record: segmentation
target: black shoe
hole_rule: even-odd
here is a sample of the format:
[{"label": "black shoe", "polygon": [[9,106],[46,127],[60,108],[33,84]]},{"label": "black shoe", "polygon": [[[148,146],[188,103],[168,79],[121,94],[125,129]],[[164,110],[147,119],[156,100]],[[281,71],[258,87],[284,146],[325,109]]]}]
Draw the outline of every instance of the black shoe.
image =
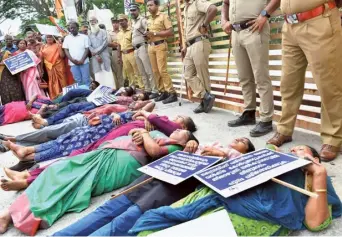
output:
[{"label": "black shoe", "polygon": [[12,136],[11,136],[3,134],[0,133],[0,140],[5,140],[6,137],[14,137]]},{"label": "black shoe", "polygon": [[268,121],[270,122],[260,122],[256,125],[257,126],[250,131],[250,136],[253,137],[259,137],[265,135],[270,132],[273,131],[272,122],[273,121]]},{"label": "black shoe", "polygon": [[205,112],[203,102],[203,100],[200,104],[193,112],[196,114]]},{"label": "black shoe", "polygon": [[19,162],[15,165],[9,168],[10,169],[14,171],[23,172],[21,171],[27,170],[34,167],[34,166],[38,166],[39,165],[35,162],[37,161],[32,160],[30,161],[21,161]]},{"label": "black shoe", "polygon": [[157,102],[167,99],[169,95],[168,94],[167,92],[162,92],[164,93],[161,93],[159,97],[155,98],[155,102]]},{"label": "black shoe", "polygon": [[149,95],[149,99],[154,99],[160,96],[158,93],[152,93]]},{"label": "black shoe", "polygon": [[255,116],[255,110],[250,110],[252,111],[244,111],[243,113],[238,119],[234,120],[228,122],[228,126],[231,127],[236,127],[246,125],[254,125],[256,123]]},{"label": "black shoe", "polygon": [[169,95],[169,97],[162,101],[163,104],[167,104],[175,102],[178,100],[177,95],[176,93],[173,93]]},{"label": "black shoe", "polygon": [[6,146],[1,143],[0,144],[0,152],[4,153],[8,151],[9,150]]},{"label": "black shoe", "polygon": [[204,108],[204,112],[206,113],[210,112],[214,104],[215,100],[215,96],[207,92],[204,97],[203,102]]}]

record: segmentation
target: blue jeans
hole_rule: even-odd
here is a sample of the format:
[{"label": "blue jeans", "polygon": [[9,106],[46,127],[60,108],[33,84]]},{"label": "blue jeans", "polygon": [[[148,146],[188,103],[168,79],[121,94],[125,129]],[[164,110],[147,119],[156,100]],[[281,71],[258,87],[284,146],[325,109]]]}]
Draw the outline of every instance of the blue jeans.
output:
[{"label": "blue jeans", "polygon": [[94,103],[90,102],[79,102],[81,103],[70,104],[59,111],[55,114],[48,118],[47,117],[47,121],[48,125],[53,125],[58,124],[63,122],[63,120],[75,114],[82,112],[91,110],[97,107],[96,106]]},{"label": "blue jeans", "polygon": [[71,66],[71,71],[73,75],[75,81],[80,85],[85,85],[89,86],[90,84],[90,72],[89,63],[85,63],[87,64],[79,65],[75,65]]},{"label": "blue jeans", "polygon": [[88,235],[97,236],[129,236],[128,232],[133,226],[140,216],[143,214],[139,207],[128,199],[125,195],[120,196],[120,197],[110,200],[85,217],[73,224],[60,231],[56,232],[53,236],[90,236]]}]

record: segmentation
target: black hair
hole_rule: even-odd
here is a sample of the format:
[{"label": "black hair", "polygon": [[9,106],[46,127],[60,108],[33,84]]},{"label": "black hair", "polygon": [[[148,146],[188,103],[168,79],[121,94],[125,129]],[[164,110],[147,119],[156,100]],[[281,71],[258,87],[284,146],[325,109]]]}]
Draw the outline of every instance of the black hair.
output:
[{"label": "black hair", "polygon": [[194,122],[191,117],[186,117],[184,120],[184,124],[187,130],[193,133],[197,131],[197,127],[195,123]]},{"label": "black hair", "polygon": [[96,85],[96,87],[100,86],[100,83],[97,81],[94,80],[90,82]]},{"label": "black hair", "polygon": [[79,26],[78,22],[73,21],[69,23],[69,28],[73,23],[77,28],[78,30]]},{"label": "black hair", "polygon": [[149,95],[146,91],[145,93],[144,91],[142,100],[144,101],[149,100]]},{"label": "black hair", "polygon": [[160,6],[160,1],[158,0],[147,0],[146,3],[150,2],[148,1],[153,1],[155,5]]},{"label": "black hair", "polygon": [[125,90],[127,94],[127,96],[132,96],[134,93],[134,89],[131,87],[125,87]]},{"label": "black hair", "polygon": [[107,29],[106,28],[104,24],[99,24],[99,28],[103,29]]},{"label": "black hair", "polygon": [[319,159],[319,163],[321,163],[321,158],[317,150],[314,148],[310,146],[306,145],[310,150],[313,156],[314,157]]},{"label": "black hair", "polygon": [[250,140],[251,139],[246,138],[244,139],[247,139],[248,143],[248,148],[246,152],[247,153],[255,151],[255,146],[253,144]]},{"label": "black hair", "polygon": [[193,140],[194,142],[195,140],[198,145],[199,143],[198,139],[194,136],[192,132],[188,131],[188,137],[189,135],[188,140],[187,142]]},{"label": "black hair", "polygon": [[28,43],[27,42],[25,39],[19,39],[18,42],[18,46],[21,41],[25,42],[26,47]]}]

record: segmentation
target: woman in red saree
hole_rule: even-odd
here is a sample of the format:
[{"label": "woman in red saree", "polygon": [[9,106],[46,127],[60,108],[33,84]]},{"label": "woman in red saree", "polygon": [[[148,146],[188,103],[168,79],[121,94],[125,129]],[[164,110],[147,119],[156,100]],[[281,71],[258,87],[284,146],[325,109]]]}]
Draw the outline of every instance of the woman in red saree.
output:
[{"label": "woman in red saree", "polygon": [[63,61],[65,55],[63,50],[61,44],[55,41],[52,35],[47,35],[46,38],[47,44],[42,47],[41,54],[42,59],[44,62],[49,78],[48,83],[48,87],[50,98],[54,99],[56,97],[62,92],[63,87],[67,86],[65,68],[64,59]]}]

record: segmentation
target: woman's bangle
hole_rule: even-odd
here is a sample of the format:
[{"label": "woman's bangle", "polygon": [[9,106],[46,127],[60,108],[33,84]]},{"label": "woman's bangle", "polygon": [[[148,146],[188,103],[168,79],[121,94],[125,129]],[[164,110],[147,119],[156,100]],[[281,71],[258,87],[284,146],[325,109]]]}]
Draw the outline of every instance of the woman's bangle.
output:
[{"label": "woman's bangle", "polygon": [[326,193],[327,191],[327,189],[318,189],[313,192],[317,193]]}]

